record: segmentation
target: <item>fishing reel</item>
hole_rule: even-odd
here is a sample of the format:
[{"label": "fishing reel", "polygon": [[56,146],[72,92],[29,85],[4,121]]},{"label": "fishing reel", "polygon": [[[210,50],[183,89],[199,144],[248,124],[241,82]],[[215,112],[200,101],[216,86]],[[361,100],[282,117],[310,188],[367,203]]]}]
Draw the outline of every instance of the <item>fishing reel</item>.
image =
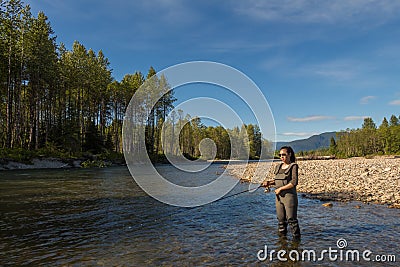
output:
[{"label": "fishing reel", "polygon": [[270,187],[274,185],[274,181],[268,181],[264,182],[260,185],[263,187],[265,187],[264,191],[265,193],[269,193],[271,191]]}]

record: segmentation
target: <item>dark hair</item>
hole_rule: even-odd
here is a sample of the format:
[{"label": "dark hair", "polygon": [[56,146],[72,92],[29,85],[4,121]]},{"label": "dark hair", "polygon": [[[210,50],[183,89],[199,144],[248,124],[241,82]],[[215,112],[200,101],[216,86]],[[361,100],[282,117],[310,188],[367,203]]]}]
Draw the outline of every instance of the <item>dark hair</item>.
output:
[{"label": "dark hair", "polygon": [[290,154],[290,160],[292,163],[297,161],[296,160],[296,159],[294,150],[289,146],[284,146],[280,148],[280,150],[285,149],[287,152],[288,153]]}]

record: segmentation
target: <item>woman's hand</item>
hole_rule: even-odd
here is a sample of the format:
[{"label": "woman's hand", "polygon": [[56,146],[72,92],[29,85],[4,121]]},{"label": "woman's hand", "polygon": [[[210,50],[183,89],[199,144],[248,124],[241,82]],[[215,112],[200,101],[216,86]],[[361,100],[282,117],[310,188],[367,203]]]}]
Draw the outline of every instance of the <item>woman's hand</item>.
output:
[{"label": "woman's hand", "polygon": [[295,186],[291,183],[289,183],[286,185],[276,189],[275,191],[276,195],[280,194],[282,190],[288,190],[294,187]]},{"label": "woman's hand", "polygon": [[276,188],[278,189],[274,189],[276,190],[274,191],[276,195],[279,195],[282,189],[280,188]]},{"label": "woman's hand", "polygon": [[265,181],[260,185],[263,187],[269,187],[273,185],[274,185],[274,181]]}]

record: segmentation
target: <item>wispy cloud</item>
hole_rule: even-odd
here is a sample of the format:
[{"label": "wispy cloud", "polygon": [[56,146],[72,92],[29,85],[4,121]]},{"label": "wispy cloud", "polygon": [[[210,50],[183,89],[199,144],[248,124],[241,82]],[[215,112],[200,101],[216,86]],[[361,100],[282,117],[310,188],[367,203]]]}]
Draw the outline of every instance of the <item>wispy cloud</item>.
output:
[{"label": "wispy cloud", "polygon": [[361,120],[365,120],[363,119],[368,118],[371,116],[348,116],[343,119],[346,121],[350,121]]},{"label": "wispy cloud", "polygon": [[246,15],[252,18],[267,21],[281,21],[292,23],[313,23],[336,24],[346,25],[350,22],[364,24],[380,24],[395,18],[400,10],[400,4],[398,1],[382,0],[371,0],[367,2],[362,0],[346,1],[348,0],[326,1],[300,0],[275,0],[270,1],[258,0],[241,1],[236,5],[235,10],[237,13]]},{"label": "wispy cloud", "polygon": [[369,73],[374,69],[373,65],[368,64],[368,63],[353,59],[338,59],[331,61],[323,62],[316,64],[309,64],[302,67],[300,74],[310,75],[315,76],[319,76],[323,78],[332,79],[338,81],[347,81],[356,79],[365,75]]},{"label": "wispy cloud", "polygon": [[313,121],[330,120],[335,118],[331,116],[327,116],[315,115],[316,116],[311,116],[299,118],[293,117],[287,117],[287,120],[291,122],[308,122]]},{"label": "wispy cloud", "polygon": [[198,46],[203,47],[204,47],[208,50],[214,52],[220,52],[243,51],[262,51],[273,48],[278,47],[282,44],[280,41],[273,42],[263,43],[252,42],[244,40],[236,40],[232,39],[234,40],[217,40],[213,42],[207,43],[203,43]]},{"label": "wispy cloud", "polygon": [[389,105],[400,105],[400,99],[396,100],[394,100],[390,102],[389,101]]},{"label": "wispy cloud", "polygon": [[369,104],[370,101],[376,98],[376,96],[366,96],[360,99],[360,104]]}]

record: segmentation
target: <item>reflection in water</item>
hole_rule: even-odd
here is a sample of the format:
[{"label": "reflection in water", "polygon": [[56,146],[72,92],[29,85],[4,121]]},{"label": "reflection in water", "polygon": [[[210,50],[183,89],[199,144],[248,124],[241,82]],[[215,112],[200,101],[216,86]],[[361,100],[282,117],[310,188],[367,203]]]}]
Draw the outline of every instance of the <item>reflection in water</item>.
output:
[{"label": "reflection in water", "polygon": [[[335,203],[332,208],[322,207],[318,200],[299,198],[299,218],[303,232],[301,242],[293,242],[290,236],[283,238],[278,237],[273,194],[266,194],[260,189],[253,193],[244,193],[196,208],[178,208],[161,203],[146,195],[134,182],[126,167],[102,169],[4,171],[0,180],[0,265],[41,265],[152,266],[156,265],[171,266],[227,265],[276,266],[309,266],[317,263],[303,262],[281,262],[275,257],[271,263],[268,259],[262,262],[257,259],[257,252],[267,245],[269,250],[301,251],[312,250],[319,252],[330,247],[337,249],[336,241],[340,238],[345,238],[349,249],[370,250],[375,254],[396,254],[399,250],[398,242],[400,235],[399,210],[389,209],[383,206],[357,204],[361,205],[361,209],[354,209],[355,203]],[[187,178],[174,176],[172,166],[162,165],[158,171],[168,173],[171,179],[182,179],[181,184],[188,183]],[[359,266],[360,262],[350,262],[330,261],[325,257],[323,264],[333,266]],[[212,165],[204,179],[211,179],[221,172],[220,165]],[[246,190],[248,185],[238,184],[230,194]],[[397,266],[394,262],[384,266]]]}]

